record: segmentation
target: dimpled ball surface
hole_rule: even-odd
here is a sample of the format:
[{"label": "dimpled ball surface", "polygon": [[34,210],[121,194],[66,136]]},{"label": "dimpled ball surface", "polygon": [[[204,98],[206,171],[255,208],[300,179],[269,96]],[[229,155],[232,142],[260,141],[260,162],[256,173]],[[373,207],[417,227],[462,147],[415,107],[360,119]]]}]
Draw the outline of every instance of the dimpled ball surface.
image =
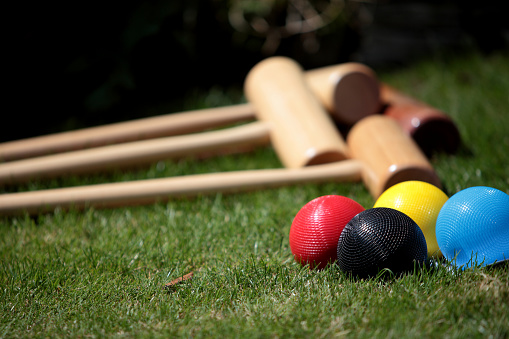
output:
[{"label": "dimpled ball surface", "polygon": [[478,264],[482,266],[509,259],[509,195],[495,188],[481,186],[477,186],[462,190],[450,197],[441,210],[438,217],[436,232],[438,244],[446,259],[455,261],[456,265],[465,268]]},{"label": "dimpled ball surface", "polygon": [[416,264],[423,265],[427,258],[427,250],[425,238],[418,225],[407,215],[397,210],[389,208],[372,208],[364,211],[355,216],[345,227],[339,239],[337,249],[337,263],[341,270],[359,278],[367,278],[376,276],[380,270],[387,268],[397,275],[413,271]]},{"label": "dimpled ball surface", "polygon": [[290,247],[296,261],[304,265],[309,264],[311,268],[324,268],[328,263],[336,261],[336,250],[339,237],[343,229],[350,219],[360,212],[365,208],[352,199],[343,196],[335,195],[325,195],[312,200],[302,207],[296,215],[292,223],[289,236]]},{"label": "dimpled ball surface", "polygon": [[418,181],[405,181],[392,186],[382,193],[375,203],[373,207],[386,207],[398,210],[406,214],[414,220],[421,229],[425,237],[428,250],[428,255],[436,257],[443,257],[436,239],[436,223],[438,215],[444,203],[448,200],[448,196],[439,188],[429,183]]}]

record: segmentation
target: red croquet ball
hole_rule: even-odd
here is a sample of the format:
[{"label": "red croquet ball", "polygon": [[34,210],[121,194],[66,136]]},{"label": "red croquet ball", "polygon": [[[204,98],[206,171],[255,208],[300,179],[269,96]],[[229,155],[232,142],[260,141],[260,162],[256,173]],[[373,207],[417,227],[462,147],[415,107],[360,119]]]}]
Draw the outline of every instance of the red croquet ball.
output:
[{"label": "red croquet ball", "polygon": [[290,247],[296,261],[303,265],[309,264],[311,268],[324,268],[329,262],[332,263],[337,259],[337,246],[340,235],[347,223],[356,215],[365,210],[360,204],[349,198],[337,195],[327,195],[316,198],[304,205],[296,215],[292,223],[289,236]]}]

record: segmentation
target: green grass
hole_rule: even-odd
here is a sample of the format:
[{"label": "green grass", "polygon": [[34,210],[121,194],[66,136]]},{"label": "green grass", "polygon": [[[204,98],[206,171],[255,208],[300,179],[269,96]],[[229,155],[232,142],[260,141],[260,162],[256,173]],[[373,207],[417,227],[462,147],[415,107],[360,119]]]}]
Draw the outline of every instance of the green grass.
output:
[{"label": "green grass", "polygon": [[[386,280],[354,281],[332,266],[317,273],[294,263],[289,247],[288,236],[292,218],[305,203],[319,195],[336,194],[348,196],[368,208],[375,202],[361,183],[327,184],[305,185],[231,195],[213,195],[146,206],[105,210],[61,211],[32,218],[26,216],[0,219],[0,337],[280,337],[319,338],[324,337],[389,338],[394,337],[509,338],[509,266],[483,268],[454,274],[444,268]],[[456,155],[436,154],[431,160],[444,183],[444,190],[450,195],[467,187],[481,185],[495,187],[509,194],[509,56],[501,54],[486,57],[474,53],[459,57],[438,57],[401,70],[380,72],[381,79],[449,113],[458,125],[465,143]],[[5,188],[4,192],[120,180],[127,180],[249,168],[280,167],[277,157],[269,147],[250,153],[197,161],[190,159],[156,164],[148,169],[110,174],[36,182],[23,186]],[[167,290],[165,284],[189,272],[195,272],[194,278]]]}]

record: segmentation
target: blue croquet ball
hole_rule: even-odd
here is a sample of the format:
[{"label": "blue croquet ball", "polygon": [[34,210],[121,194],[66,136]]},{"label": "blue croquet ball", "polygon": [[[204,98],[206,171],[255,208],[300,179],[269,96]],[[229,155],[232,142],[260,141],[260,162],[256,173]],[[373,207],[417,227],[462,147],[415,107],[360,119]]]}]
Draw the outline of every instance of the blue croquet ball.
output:
[{"label": "blue croquet ball", "polygon": [[509,259],[509,195],[495,188],[480,186],[463,189],[450,197],[442,207],[437,218],[436,231],[437,242],[445,258],[460,267],[466,268],[478,265],[483,266],[489,265]]}]

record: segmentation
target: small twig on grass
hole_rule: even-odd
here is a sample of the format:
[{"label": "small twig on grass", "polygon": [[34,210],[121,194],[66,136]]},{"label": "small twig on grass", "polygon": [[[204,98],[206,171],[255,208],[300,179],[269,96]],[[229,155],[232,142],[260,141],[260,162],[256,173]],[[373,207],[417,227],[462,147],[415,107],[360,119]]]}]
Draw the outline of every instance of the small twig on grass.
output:
[{"label": "small twig on grass", "polygon": [[194,272],[191,272],[187,274],[175,279],[170,282],[165,284],[164,287],[165,289],[169,289],[174,287],[176,285],[188,280],[192,279]]}]

